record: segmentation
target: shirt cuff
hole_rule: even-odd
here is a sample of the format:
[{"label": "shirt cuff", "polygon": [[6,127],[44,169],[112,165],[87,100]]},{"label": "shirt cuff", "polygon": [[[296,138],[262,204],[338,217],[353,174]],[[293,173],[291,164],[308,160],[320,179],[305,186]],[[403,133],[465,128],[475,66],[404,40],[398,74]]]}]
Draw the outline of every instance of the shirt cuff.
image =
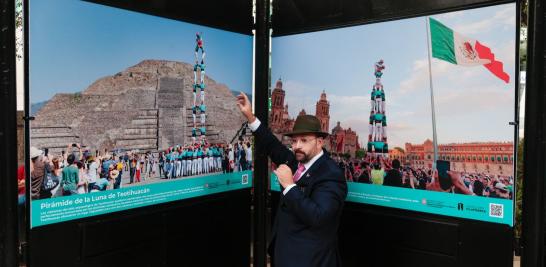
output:
[{"label": "shirt cuff", "polygon": [[286,195],[289,191],[291,189],[297,185],[295,184],[294,184],[287,186],[283,191],[283,195]]},{"label": "shirt cuff", "polygon": [[248,124],[248,127],[252,130],[250,131],[254,132],[258,129],[261,124],[260,120],[257,117],[254,122]]}]

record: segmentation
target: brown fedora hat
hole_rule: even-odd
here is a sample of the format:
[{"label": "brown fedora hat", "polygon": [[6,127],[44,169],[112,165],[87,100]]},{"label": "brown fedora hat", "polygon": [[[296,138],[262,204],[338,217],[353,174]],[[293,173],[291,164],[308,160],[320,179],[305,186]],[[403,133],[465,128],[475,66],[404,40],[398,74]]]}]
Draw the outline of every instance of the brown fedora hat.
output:
[{"label": "brown fedora hat", "polygon": [[297,117],[292,131],[284,134],[286,136],[290,136],[301,134],[314,134],[320,137],[326,137],[330,134],[321,130],[321,124],[317,117],[310,115],[302,115]]}]

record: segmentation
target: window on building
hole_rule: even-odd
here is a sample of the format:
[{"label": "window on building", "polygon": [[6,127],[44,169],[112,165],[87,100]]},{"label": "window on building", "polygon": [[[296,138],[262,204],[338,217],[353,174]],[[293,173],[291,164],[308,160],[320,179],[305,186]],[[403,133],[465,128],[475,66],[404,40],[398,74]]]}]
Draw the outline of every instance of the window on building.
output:
[{"label": "window on building", "polygon": [[502,159],[501,156],[497,156],[497,162],[501,162]]},{"label": "window on building", "polygon": [[495,157],[493,156],[491,156],[491,162],[495,162]]}]

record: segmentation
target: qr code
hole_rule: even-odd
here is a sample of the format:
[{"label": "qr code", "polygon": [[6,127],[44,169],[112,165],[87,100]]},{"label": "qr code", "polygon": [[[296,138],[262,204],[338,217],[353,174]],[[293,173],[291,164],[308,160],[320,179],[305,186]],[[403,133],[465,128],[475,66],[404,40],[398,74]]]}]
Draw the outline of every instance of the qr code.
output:
[{"label": "qr code", "polygon": [[242,179],[241,183],[244,184],[248,184],[248,174],[244,174],[242,175]]},{"label": "qr code", "polygon": [[489,215],[490,217],[503,218],[504,216],[504,208],[503,204],[498,204],[490,203]]}]

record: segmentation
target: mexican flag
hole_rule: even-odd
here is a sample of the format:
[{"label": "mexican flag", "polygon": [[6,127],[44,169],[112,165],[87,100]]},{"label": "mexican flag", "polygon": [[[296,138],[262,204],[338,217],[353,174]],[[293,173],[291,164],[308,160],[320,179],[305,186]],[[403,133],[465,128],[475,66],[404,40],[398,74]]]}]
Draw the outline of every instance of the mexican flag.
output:
[{"label": "mexican flag", "polygon": [[467,66],[473,66],[482,65],[500,79],[507,83],[509,82],[510,77],[503,69],[503,63],[495,59],[495,57],[490,48],[482,44],[478,41],[462,35],[454,31],[433,18],[429,18],[432,54],[433,57],[458,65]]}]

